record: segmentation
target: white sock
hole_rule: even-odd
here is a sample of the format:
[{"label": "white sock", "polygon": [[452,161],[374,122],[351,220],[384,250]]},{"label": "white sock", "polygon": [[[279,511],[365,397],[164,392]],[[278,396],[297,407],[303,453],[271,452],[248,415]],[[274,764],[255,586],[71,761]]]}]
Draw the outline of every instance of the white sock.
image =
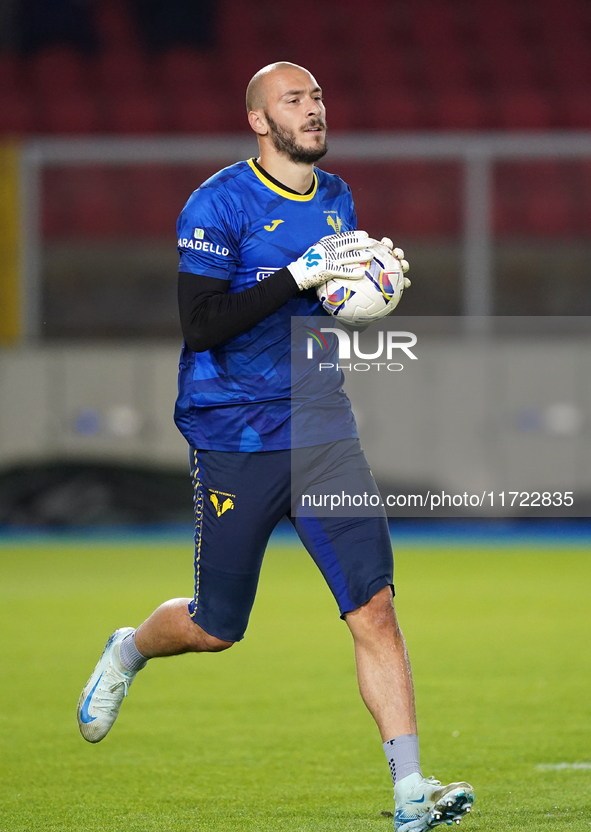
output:
[{"label": "white sock", "polygon": [[410,734],[396,737],[383,743],[383,747],[389,764],[394,786],[399,781],[411,774],[416,773],[422,776],[422,773],[419,762],[419,742],[417,734]]},{"label": "white sock", "polygon": [[126,636],[121,642],[120,647],[120,658],[123,665],[128,671],[136,672],[142,669],[146,664],[148,659],[139,652],[135,645],[135,636],[136,630]]}]

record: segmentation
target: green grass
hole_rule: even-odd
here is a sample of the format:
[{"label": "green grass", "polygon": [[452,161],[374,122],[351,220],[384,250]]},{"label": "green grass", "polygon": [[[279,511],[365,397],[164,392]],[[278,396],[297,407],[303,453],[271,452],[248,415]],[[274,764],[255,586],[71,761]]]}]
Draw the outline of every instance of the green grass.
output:
[{"label": "green grass", "polygon": [[[0,619],[3,636],[0,657],[0,829],[4,832],[174,830],[192,832],[392,830],[392,820],[380,814],[393,809],[389,776],[377,731],[358,697],[349,635],[319,574],[304,552],[288,544],[274,545],[268,553],[247,639],[224,654],[154,660],[136,681],[115,728],[104,742],[93,747],[79,737],[75,717],[76,699],[112,629],[140,622],[162,599],[191,593],[192,551],[187,545],[78,543],[1,546]],[[591,762],[590,555],[581,549],[447,547],[400,549],[397,553],[398,610],[413,659],[424,771],[441,779],[468,778],[476,788],[475,812],[460,828],[469,830],[589,830],[591,826],[591,770],[542,771],[538,764]]]}]

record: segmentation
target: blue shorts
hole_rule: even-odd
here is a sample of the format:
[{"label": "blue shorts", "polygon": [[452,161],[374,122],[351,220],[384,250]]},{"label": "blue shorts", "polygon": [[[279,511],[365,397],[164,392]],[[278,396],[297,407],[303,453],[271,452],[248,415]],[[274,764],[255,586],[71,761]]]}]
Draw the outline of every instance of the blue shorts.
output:
[{"label": "blue shorts", "polygon": [[[195,593],[189,607],[191,618],[208,633],[222,640],[237,641],[243,638],[254,601],[263,557],[271,533],[282,518],[287,516],[322,573],[338,604],[342,616],[364,604],[379,590],[393,584],[393,557],[386,515],[379,497],[379,506],[368,507],[368,495],[378,495],[376,485],[358,440],[350,439],[295,451],[287,450],[250,453],[190,449],[195,511]],[[327,500],[322,495],[367,495],[361,508],[339,512],[320,505]]]}]

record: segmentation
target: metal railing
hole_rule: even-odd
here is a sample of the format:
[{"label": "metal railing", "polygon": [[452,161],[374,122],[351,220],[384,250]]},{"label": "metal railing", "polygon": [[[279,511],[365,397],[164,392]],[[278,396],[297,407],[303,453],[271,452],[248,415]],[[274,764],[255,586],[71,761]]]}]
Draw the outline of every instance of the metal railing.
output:
[{"label": "metal railing", "polygon": [[[553,158],[563,160],[591,158],[591,132],[456,134],[406,134],[384,133],[331,135],[329,161],[377,162],[411,160],[436,161],[456,161],[463,165],[463,227],[462,312],[486,328],[486,320],[493,314],[492,221],[492,166],[499,161],[530,161]],[[21,204],[21,238],[23,242],[23,289],[22,330],[29,341],[39,336],[41,316],[41,175],[44,168],[59,165],[166,163],[171,165],[211,162],[227,164],[256,154],[256,142],[251,135],[184,138],[123,138],[37,139],[24,142],[20,158]]]}]

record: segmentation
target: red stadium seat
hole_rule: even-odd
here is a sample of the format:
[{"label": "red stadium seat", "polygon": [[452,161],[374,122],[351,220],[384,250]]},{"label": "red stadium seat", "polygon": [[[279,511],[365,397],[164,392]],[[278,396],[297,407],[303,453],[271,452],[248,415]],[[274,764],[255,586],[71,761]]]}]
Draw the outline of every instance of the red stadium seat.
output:
[{"label": "red stadium seat", "polygon": [[383,163],[335,162],[330,165],[329,170],[339,175],[348,183],[351,188],[358,220],[358,227],[367,230],[371,230],[371,234],[380,237],[386,235],[392,235],[396,230],[392,222],[392,200],[390,165]]},{"label": "red stadium seat", "polygon": [[537,80],[537,68],[526,38],[524,21],[519,18],[520,7],[516,4],[496,0],[496,2],[475,4],[476,20],[474,31],[475,46],[479,49],[479,61],[483,68],[483,75],[488,78],[490,83],[501,91],[514,87],[523,87],[534,86]]},{"label": "red stadium seat", "polygon": [[106,103],[105,128],[109,132],[133,134],[156,133],[167,128],[166,120],[162,111],[159,100],[154,94],[139,91],[134,93],[130,93],[112,99]]},{"label": "red stadium seat", "polygon": [[412,237],[432,236],[443,238],[459,235],[461,230],[460,205],[461,177],[457,166],[448,164],[432,164],[411,161],[394,163],[341,163],[331,166],[331,170],[344,178],[351,187],[356,206],[359,227],[369,229],[376,237],[385,234],[397,240]]},{"label": "red stadium seat", "polygon": [[0,92],[0,136],[20,135],[39,130],[29,99],[15,91],[11,92]]},{"label": "red stadium seat", "polygon": [[434,118],[434,124],[436,128],[447,130],[479,130],[488,128],[490,124],[490,115],[485,97],[475,92],[466,89],[454,91],[444,92],[436,96],[433,104]]},{"label": "red stadium seat", "polygon": [[[136,238],[174,238],[176,221],[182,207],[183,199],[180,199],[174,186],[174,180],[170,168],[154,165],[136,165],[127,167],[124,175],[123,200],[126,213],[128,217],[127,230]],[[183,195],[185,200],[189,196],[188,192]]]},{"label": "red stadium seat", "polygon": [[40,202],[41,208],[41,228],[44,241],[49,241],[66,238],[72,234],[73,201],[71,190],[72,174],[77,175],[73,168],[48,167],[42,173],[41,187],[42,197]]},{"label": "red stadium seat", "polygon": [[580,0],[536,0],[536,17],[540,28],[546,35],[549,46],[553,40],[555,44],[562,42],[567,43],[576,40],[585,27],[585,22],[587,3]]},{"label": "red stadium seat", "polygon": [[495,202],[503,207],[496,210],[495,227],[498,234],[502,236],[561,237],[574,233],[576,225],[575,194],[567,166],[549,161],[541,162],[503,163],[497,166]]},{"label": "red stadium seat", "polygon": [[402,237],[427,236],[444,238],[459,235],[461,231],[461,218],[460,214],[461,198],[461,177],[456,165],[442,164],[410,163],[393,165],[390,191],[394,212],[394,226]]},{"label": "red stadium seat", "polygon": [[254,74],[265,65],[276,59],[276,52],[268,45],[262,49],[253,48],[250,44],[236,49],[230,49],[219,56],[219,63],[223,65],[225,76],[228,80],[228,86],[232,88],[235,93],[243,97],[245,93],[247,83]]},{"label": "red stadium seat", "polygon": [[329,94],[325,101],[327,109],[327,123],[330,131],[349,130],[363,128],[364,124],[363,105],[361,101],[352,95],[344,95],[338,94]]},{"label": "red stadium seat", "polygon": [[31,80],[38,95],[67,94],[73,93],[82,94],[88,89],[88,77],[86,64],[84,60],[75,50],[64,47],[52,47],[41,52],[31,60]]},{"label": "red stadium seat", "polygon": [[121,51],[138,49],[139,43],[138,30],[127,3],[116,0],[103,0],[95,4],[94,18],[96,27],[101,41],[108,50],[117,50]]},{"label": "red stadium seat", "polygon": [[41,198],[40,202],[41,212],[40,222],[41,226],[41,234],[45,243],[64,236],[63,230],[70,227],[69,217],[63,215],[67,214],[67,201],[63,199],[61,191],[65,182],[65,178],[62,174],[62,169],[48,168],[42,172],[41,183]]},{"label": "red stadium seat", "polygon": [[591,84],[591,47],[578,32],[568,42],[562,43],[555,41],[552,48],[548,49],[546,60],[549,77],[559,89],[562,95],[567,94],[573,89],[588,89]]},{"label": "red stadium seat", "polygon": [[367,115],[367,126],[378,130],[421,130],[428,126],[428,120],[424,103],[412,96],[401,92],[388,92],[370,91],[364,101],[365,106],[364,111]]},{"label": "red stadium seat", "polygon": [[195,90],[202,91],[208,91],[223,84],[223,75],[220,74],[219,67],[208,58],[203,55],[184,47],[168,50],[161,58],[156,71],[156,76],[164,89],[170,93],[181,94]]},{"label": "red stadium seat", "polygon": [[169,173],[171,184],[177,203],[177,213],[179,213],[191,193],[205,181],[219,170],[220,165],[215,159],[206,164],[176,165],[169,169]]},{"label": "red stadium seat", "polygon": [[[354,46],[349,42],[350,24],[346,11],[334,8],[328,3],[319,3],[315,0],[298,0],[296,16],[294,18],[294,9],[288,4],[271,4],[272,13],[266,15],[266,24],[262,29],[265,40],[272,42],[278,39],[286,59],[299,63],[299,55],[330,58],[341,50],[349,54]],[[304,33],[295,20],[313,20],[313,25],[307,26]],[[374,41],[374,48],[378,45]]]},{"label": "red stadium seat", "polygon": [[510,0],[495,0],[495,3],[479,3],[474,5],[475,30],[485,43],[502,43],[504,39],[513,42],[519,38],[521,31],[518,6]]},{"label": "red stadium seat", "polygon": [[427,2],[414,4],[411,10],[411,28],[413,39],[421,48],[426,58],[434,51],[449,52],[460,52],[458,26],[454,13],[453,4],[439,0],[427,0]]},{"label": "red stadium seat", "polygon": [[568,236],[574,232],[576,222],[573,190],[569,185],[564,166],[553,162],[542,162],[523,167],[522,180],[526,201],[524,213],[525,231],[545,238],[549,236]]},{"label": "red stadium seat", "polygon": [[535,86],[538,78],[538,70],[535,64],[534,57],[531,52],[523,43],[507,41],[487,44],[485,50],[486,74],[493,86],[502,91],[514,88]]},{"label": "red stadium seat", "polygon": [[349,63],[354,77],[361,88],[369,95],[377,92],[384,94],[395,91],[405,92],[410,87],[410,78],[401,53],[391,43],[385,48],[379,49],[370,61],[362,51],[352,53],[349,58]]},{"label": "red stadium seat", "polygon": [[396,28],[398,16],[392,19],[390,3],[383,0],[364,0],[363,14],[359,13],[359,0],[340,0],[338,7],[338,15],[333,14],[327,19],[330,26],[330,19],[341,15],[346,27],[342,34],[342,45],[351,50],[358,48],[370,48],[376,53],[384,46],[390,44],[398,32],[392,30],[392,24]]},{"label": "red stadium seat", "polygon": [[245,110],[240,106],[242,102],[234,102],[231,109],[227,104],[220,93],[195,90],[188,90],[186,94],[178,95],[169,99],[165,117],[167,130],[174,132],[199,133],[218,133],[226,131],[229,125],[228,114],[230,110],[241,115],[244,128],[248,130]]},{"label": "red stadium seat", "polygon": [[[387,7],[390,5],[389,0],[364,0],[364,10],[367,14],[376,15],[376,23],[381,24],[383,19],[377,15],[383,15]],[[338,9],[342,9],[346,12],[351,12],[352,18],[359,17],[359,0],[339,0]]]},{"label": "red stadium seat", "polygon": [[150,70],[150,66],[139,52],[132,50],[105,51],[99,55],[94,66],[94,75],[97,86],[106,96],[127,94],[132,95],[138,92],[151,89],[153,85]]},{"label": "red stadium seat", "polygon": [[126,234],[125,215],[121,208],[119,188],[120,171],[114,168],[88,167],[55,169],[45,183],[45,198],[42,202],[44,213],[43,227],[48,235],[54,238],[80,237],[90,239],[120,237]]},{"label": "red stadium seat", "polygon": [[560,97],[558,106],[561,117],[560,122],[566,127],[576,129],[591,129],[591,98],[588,90],[581,89],[566,92],[563,96]]},{"label": "red stadium seat", "polygon": [[[212,52],[197,52],[183,46],[149,58],[142,53],[140,28],[128,0],[99,0],[93,13],[102,49],[96,57],[87,57],[66,46],[47,48],[35,56],[19,59],[7,53],[0,55],[0,115],[5,133],[35,130],[83,132],[105,129],[124,132],[245,130],[245,124],[235,104],[242,98],[247,81],[261,66],[279,58],[291,59],[310,68],[325,91],[334,129],[468,129],[506,129],[590,128],[591,48],[589,9],[586,0],[497,0],[493,3],[467,3],[463,0],[416,0],[393,4],[385,0],[365,0],[361,10],[358,0],[303,0],[296,10],[269,0],[226,0],[219,4],[217,48]],[[303,38],[301,20],[314,20]],[[85,99],[89,93],[96,97],[93,104]],[[101,124],[103,110],[109,125]],[[171,117],[162,117],[163,106]]]},{"label": "red stadium seat", "polygon": [[261,45],[263,40],[261,28],[262,19],[264,15],[259,4],[254,4],[248,0],[226,0],[220,6],[220,10],[218,22],[218,29],[220,45],[230,51],[246,45],[251,48]]},{"label": "red stadium seat", "polygon": [[41,124],[43,129],[51,133],[74,134],[86,134],[100,131],[101,123],[95,99],[88,95],[74,93],[60,96],[49,96],[42,101],[41,105],[42,117]]},{"label": "red stadium seat", "polygon": [[422,51],[421,64],[422,74],[429,89],[439,91],[467,90],[471,87],[472,74],[464,51],[457,47],[448,48],[438,47]]},{"label": "red stadium seat", "polygon": [[579,233],[588,238],[591,236],[591,160],[586,160],[575,163],[575,176],[578,189],[577,212],[577,226]]},{"label": "red stadium seat", "polygon": [[516,92],[510,92],[500,98],[496,107],[499,126],[509,129],[530,129],[545,130],[553,126],[553,113],[547,97],[537,90],[524,90]]},{"label": "red stadium seat", "polygon": [[19,92],[23,85],[23,74],[24,68],[23,61],[15,55],[8,53],[0,53],[0,94],[5,93]]},{"label": "red stadium seat", "polygon": [[516,204],[515,183],[512,166],[502,163],[498,163],[493,166],[492,222],[494,233],[500,239],[511,235],[515,226],[514,219],[519,210]]}]

